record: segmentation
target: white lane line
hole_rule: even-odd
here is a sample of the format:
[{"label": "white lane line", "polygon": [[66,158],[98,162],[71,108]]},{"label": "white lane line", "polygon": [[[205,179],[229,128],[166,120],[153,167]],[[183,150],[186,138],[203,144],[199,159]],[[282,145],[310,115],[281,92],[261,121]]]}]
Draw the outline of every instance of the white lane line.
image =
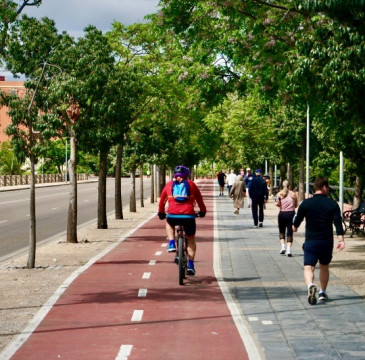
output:
[{"label": "white lane line", "polygon": [[150,260],[149,265],[156,265],[156,260]]},{"label": "white lane line", "polygon": [[155,256],[160,256],[162,253],[162,251],[157,251],[155,254]]},{"label": "white lane line", "polygon": [[130,356],[133,346],[134,345],[121,345],[119,352],[116,358],[116,360],[128,360],[129,355]]},{"label": "white lane line", "polygon": [[147,289],[139,289],[138,296],[139,297],[146,297],[147,295]]},{"label": "white lane line", "polygon": [[7,220],[2,220],[4,221],[0,221],[0,223],[4,223],[9,221]]},{"label": "white lane line", "polygon": [[262,323],[264,325],[271,325],[274,323],[270,320],[263,320]]},{"label": "white lane line", "polygon": [[253,321],[258,321],[259,320],[258,317],[248,317],[248,320],[252,322]]},{"label": "white lane line", "polygon": [[142,310],[134,310],[131,320],[132,321],[137,322],[142,320],[143,314],[144,311]]},{"label": "white lane line", "polygon": [[166,243],[164,243],[160,246],[163,247],[167,247],[168,244]]},{"label": "white lane line", "polygon": [[151,272],[147,272],[143,273],[142,279],[149,279],[151,275]]},{"label": "white lane line", "polygon": [[57,210],[59,208],[57,207],[53,208],[51,209],[53,210]]}]

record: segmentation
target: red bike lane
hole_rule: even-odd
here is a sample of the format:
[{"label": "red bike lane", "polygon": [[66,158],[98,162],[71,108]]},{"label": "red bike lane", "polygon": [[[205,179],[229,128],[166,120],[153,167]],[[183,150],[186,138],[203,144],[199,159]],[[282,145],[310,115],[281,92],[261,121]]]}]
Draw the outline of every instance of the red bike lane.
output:
[{"label": "red bike lane", "polygon": [[183,286],[178,285],[178,268],[173,262],[174,254],[167,253],[166,246],[165,222],[155,217],[77,277],[61,296],[27,340],[13,355],[12,359],[76,359],[121,359],[125,360],[142,359],[225,359],[236,360],[249,359],[246,350],[214,275],[213,262],[213,231],[214,227],[213,200],[213,182],[201,180],[197,183],[201,189],[208,211],[206,218],[197,218],[197,252],[195,264],[197,273],[194,277],[188,276]]}]

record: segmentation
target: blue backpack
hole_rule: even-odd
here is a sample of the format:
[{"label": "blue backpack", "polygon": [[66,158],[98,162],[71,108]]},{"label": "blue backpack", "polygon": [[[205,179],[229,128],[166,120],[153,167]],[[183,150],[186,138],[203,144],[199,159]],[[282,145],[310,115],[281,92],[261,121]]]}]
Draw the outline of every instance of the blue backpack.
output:
[{"label": "blue backpack", "polygon": [[187,180],[184,180],[179,183],[178,181],[174,181],[172,187],[172,195],[176,201],[181,202],[187,201],[189,199],[190,195],[190,188],[189,184]]}]

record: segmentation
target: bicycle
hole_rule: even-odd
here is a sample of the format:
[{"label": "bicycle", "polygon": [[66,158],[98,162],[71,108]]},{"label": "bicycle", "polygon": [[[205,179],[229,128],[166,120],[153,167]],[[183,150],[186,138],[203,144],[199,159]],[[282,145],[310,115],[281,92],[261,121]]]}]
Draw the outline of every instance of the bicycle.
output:
[{"label": "bicycle", "polygon": [[188,257],[187,250],[187,242],[186,235],[184,229],[182,225],[178,225],[176,230],[177,232],[177,252],[175,260],[178,266],[178,271],[179,285],[183,285],[185,283],[182,281],[186,278],[187,270]]},{"label": "bicycle", "polygon": [[[177,235],[177,251],[176,255],[175,260],[178,266],[178,271],[179,285],[184,285],[184,279],[186,279],[187,271],[188,259],[187,244],[187,240],[183,225],[178,225],[176,229]],[[199,217],[198,213],[194,216]]]}]

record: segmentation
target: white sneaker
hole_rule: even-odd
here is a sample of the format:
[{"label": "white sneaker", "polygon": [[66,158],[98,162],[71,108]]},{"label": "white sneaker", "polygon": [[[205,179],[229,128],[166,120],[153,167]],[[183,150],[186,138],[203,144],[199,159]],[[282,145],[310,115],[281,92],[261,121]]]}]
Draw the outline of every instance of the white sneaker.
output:
[{"label": "white sneaker", "polygon": [[286,250],[282,248],[280,252],[280,254],[284,254],[285,256]]}]

